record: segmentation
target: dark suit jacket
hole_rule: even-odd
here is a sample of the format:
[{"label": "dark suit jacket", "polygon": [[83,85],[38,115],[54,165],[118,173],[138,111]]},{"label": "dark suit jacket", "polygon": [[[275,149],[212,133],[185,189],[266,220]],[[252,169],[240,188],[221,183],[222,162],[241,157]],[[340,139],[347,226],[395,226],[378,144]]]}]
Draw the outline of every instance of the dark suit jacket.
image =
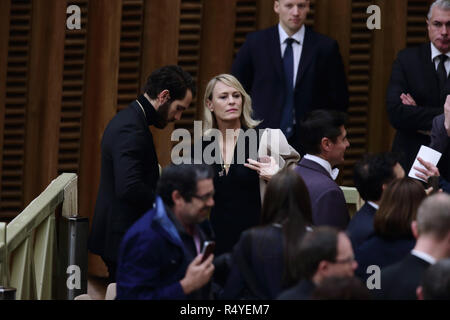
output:
[{"label": "dark suit jacket", "polygon": [[[269,28],[249,34],[245,42],[238,53],[232,67],[232,74],[238,78],[252,98],[255,119],[263,120],[261,128],[279,128],[286,96],[284,71],[282,63],[278,25]],[[315,109],[334,109],[346,112],[348,105],[348,92],[344,68],[337,42],[306,27],[304,40],[294,92],[294,103],[296,115],[296,123],[300,122],[301,118],[308,112]],[[302,137],[297,136],[294,142]],[[298,149],[298,144],[292,146]]]},{"label": "dark suit jacket", "polygon": [[444,124],[444,113],[434,118],[432,126],[430,147],[442,153],[442,156],[438,164],[438,166],[441,176],[441,186],[446,192],[450,192],[449,184],[450,178],[450,139],[445,129]]},{"label": "dark suit jacket", "polygon": [[[435,66],[431,59],[431,46],[429,42],[418,47],[405,49],[399,52],[397,59],[393,62],[391,78],[387,91],[387,110],[391,124],[397,130],[392,149],[395,152],[400,152],[404,154],[401,163],[405,170],[409,172],[418,151],[421,145],[429,145],[430,140],[429,136],[416,132],[419,130],[431,131],[432,119],[443,112],[443,106],[445,101],[441,100],[437,75]],[[401,93],[410,93],[416,102],[417,106],[413,106],[403,105],[400,98]],[[450,82],[448,79],[445,88],[446,93],[450,94]]]},{"label": "dark suit jacket", "polygon": [[367,239],[374,235],[374,231],[373,222],[376,209],[366,202],[361,208],[353,217],[348,225],[347,232],[351,240],[352,244],[354,250],[362,244]]},{"label": "dark suit jacket", "polygon": [[395,300],[417,300],[416,289],[420,284],[424,273],[430,265],[429,263],[409,253],[402,261],[381,270],[381,289],[374,292],[376,297],[380,299]]},{"label": "dark suit jacket", "polygon": [[392,239],[382,237],[375,235],[359,246],[355,252],[355,258],[358,263],[358,268],[354,273],[365,282],[369,275],[366,268],[372,265],[376,265],[381,268],[394,264],[404,258],[415,246],[415,239],[412,237],[400,237]]},{"label": "dark suit jacket", "polygon": [[343,192],[325,169],[317,163],[303,158],[295,170],[303,179],[308,189],[311,201],[313,220],[314,225],[330,225],[342,229],[346,229],[349,221],[349,215]]},{"label": "dark suit jacket", "polygon": [[152,136],[148,127],[157,114],[155,110],[143,95],[138,98],[145,110],[147,118],[143,114],[142,110],[136,101],[132,102],[128,107],[117,114],[109,123],[104,132],[101,144],[102,157],[100,182],[89,242],[89,249],[109,261],[117,261],[118,250],[122,237],[131,225],[148,210],[152,207],[155,197],[156,184],[159,177],[159,167]]},{"label": "dark suit jacket", "polygon": [[274,299],[281,292],[283,271],[284,264],[283,245],[283,237],[281,227],[277,227],[269,224],[268,226],[253,228],[242,233],[241,238],[234,248],[232,257],[233,265],[227,282],[224,290],[223,299],[240,299],[244,298],[261,299]]},{"label": "dark suit jacket", "polygon": [[301,280],[297,285],[289,289],[282,292],[277,298],[277,300],[309,300],[316,286],[315,285],[312,281],[308,280]]}]

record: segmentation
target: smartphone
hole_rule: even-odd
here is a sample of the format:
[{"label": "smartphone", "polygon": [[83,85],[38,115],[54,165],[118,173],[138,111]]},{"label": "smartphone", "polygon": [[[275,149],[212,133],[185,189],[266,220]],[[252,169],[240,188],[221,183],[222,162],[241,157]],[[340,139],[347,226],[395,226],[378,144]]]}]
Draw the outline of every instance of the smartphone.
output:
[{"label": "smartphone", "polygon": [[203,255],[201,262],[203,263],[213,252],[215,248],[215,241],[205,241],[203,245],[202,255]]},{"label": "smartphone", "polygon": [[431,194],[433,194],[439,191],[439,176],[430,176],[428,179],[427,188],[432,187],[433,187],[433,190]]}]

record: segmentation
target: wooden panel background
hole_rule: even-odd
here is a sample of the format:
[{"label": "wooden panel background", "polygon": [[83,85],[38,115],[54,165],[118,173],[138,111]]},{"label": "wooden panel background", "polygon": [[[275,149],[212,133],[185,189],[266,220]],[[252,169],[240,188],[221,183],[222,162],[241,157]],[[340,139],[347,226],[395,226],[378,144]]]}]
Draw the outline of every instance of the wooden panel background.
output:
[{"label": "wooden panel background", "polygon": [[[277,20],[271,0],[94,0],[1,0],[0,5],[0,219],[7,221],[14,217],[60,172],[74,172],[79,174],[80,215],[92,217],[98,185],[100,162],[100,140],[105,126],[115,113],[127,106],[139,93],[149,73],[164,64],[179,64],[193,76],[197,84],[198,92],[193,102],[181,119],[164,130],[153,130],[161,164],[166,166],[170,161],[170,133],[175,128],[185,128],[192,131],[193,121],[200,118],[201,102],[206,83],[215,74],[229,71],[232,61],[248,33],[273,25]],[[430,0],[311,0],[311,10],[306,24],[338,41],[348,77],[350,100],[348,131],[351,144],[339,183],[352,186],[352,172],[354,163],[365,152],[389,151],[394,131],[387,120],[384,98],[392,62],[398,51],[407,46],[414,46],[427,40],[425,20]],[[82,14],[82,30],[68,30],[63,24],[67,17],[64,8],[71,4],[80,6]],[[367,30],[367,6],[377,4],[381,7],[382,30]]]}]

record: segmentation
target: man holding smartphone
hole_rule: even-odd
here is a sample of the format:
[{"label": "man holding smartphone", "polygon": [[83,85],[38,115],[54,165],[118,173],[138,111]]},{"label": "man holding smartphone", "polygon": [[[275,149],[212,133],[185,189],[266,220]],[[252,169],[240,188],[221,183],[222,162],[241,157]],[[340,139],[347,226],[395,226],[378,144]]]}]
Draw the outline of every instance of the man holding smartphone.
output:
[{"label": "man holding smartphone", "polygon": [[157,187],[157,196],[155,208],[149,211],[130,228],[124,237],[120,248],[117,275],[117,299],[150,300],[173,299],[182,299],[203,300],[211,298],[211,292],[209,283],[214,271],[213,259],[214,255],[210,252],[214,245],[210,245],[208,250],[202,251],[202,247],[207,239],[198,224],[207,218],[210,210],[214,204],[213,170],[208,165],[173,165],[164,169]]}]

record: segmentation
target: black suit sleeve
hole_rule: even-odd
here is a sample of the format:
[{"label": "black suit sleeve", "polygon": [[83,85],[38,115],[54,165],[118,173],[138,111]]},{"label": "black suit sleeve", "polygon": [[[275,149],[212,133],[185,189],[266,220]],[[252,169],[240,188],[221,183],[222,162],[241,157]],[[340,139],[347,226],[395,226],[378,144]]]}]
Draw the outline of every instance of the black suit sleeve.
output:
[{"label": "black suit sleeve", "polygon": [[425,77],[422,79],[409,79],[407,72],[408,68],[415,68],[418,66],[408,65],[402,61],[406,59],[404,59],[399,55],[393,64],[391,76],[387,91],[387,111],[391,123],[394,128],[398,130],[430,130],[433,118],[443,112],[441,109],[425,105],[412,106],[403,104],[400,97],[402,93],[406,94],[408,93],[417,101],[414,96],[414,92],[409,92],[408,81],[426,81]]},{"label": "black suit sleeve", "polygon": [[114,144],[112,152],[113,157],[116,194],[121,199],[126,201],[143,210],[148,210],[152,205],[155,199],[155,191],[145,182],[143,178],[146,173],[144,160],[145,158],[144,151],[149,147],[145,140],[141,135],[135,134],[124,133],[120,139]]},{"label": "black suit sleeve", "polygon": [[338,43],[334,40],[331,47],[329,51],[328,49],[329,54],[324,61],[328,64],[326,70],[330,73],[324,77],[328,83],[328,92],[330,101],[328,105],[339,111],[346,112],[348,108],[349,102],[349,97],[347,84],[344,65],[342,59],[339,49]]},{"label": "black suit sleeve", "polygon": [[251,94],[251,91],[253,83],[253,79],[254,69],[251,56],[251,40],[248,36],[246,40],[237,54],[232,66],[232,70],[231,72],[241,83],[246,91]]}]

